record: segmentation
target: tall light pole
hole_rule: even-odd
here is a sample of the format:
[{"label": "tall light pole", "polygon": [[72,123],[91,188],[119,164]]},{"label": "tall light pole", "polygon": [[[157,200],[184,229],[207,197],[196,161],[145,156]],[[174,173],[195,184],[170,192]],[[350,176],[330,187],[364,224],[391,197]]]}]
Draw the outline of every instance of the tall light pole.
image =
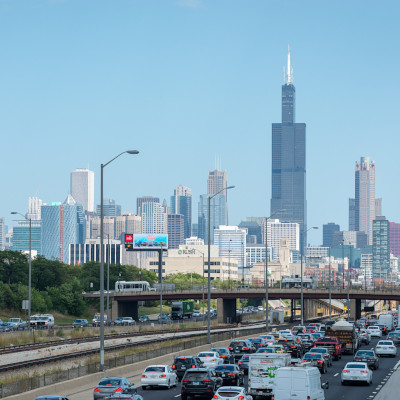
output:
[{"label": "tall light pole", "polygon": [[109,311],[109,290],[110,292],[109,286],[109,282],[110,264],[111,252],[110,245],[110,241],[109,232],[108,234],[108,241],[107,260],[107,323],[108,325],[110,316]]},{"label": "tall light pole", "polygon": [[216,193],[212,195],[208,196],[208,283],[207,304],[207,308],[208,312],[207,319],[207,344],[211,344],[211,320],[210,313],[211,291],[211,286],[210,265],[210,248],[211,244],[210,240],[211,230],[211,224],[210,217],[211,213],[210,211],[211,203],[211,199],[222,192],[231,189],[235,188],[235,186],[229,186],[222,189]]},{"label": "tall light pole", "polygon": [[312,227],[307,230],[300,233],[301,257],[301,325],[304,325],[304,307],[303,288],[303,246],[304,248],[303,241],[303,235],[304,235],[309,231],[312,229],[318,229],[318,227]]},{"label": "tall light pole", "polygon": [[104,240],[103,236],[104,228],[104,223],[103,184],[103,172],[104,168],[116,159],[125,153],[130,154],[137,154],[140,152],[136,150],[130,150],[122,152],[106,163],[101,165],[101,209],[100,236],[100,251],[101,255],[100,270],[100,370],[104,372],[104,246]]},{"label": "tall light pole", "polygon": [[329,293],[329,318],[331,321],[331,299],[332,301],[331,294],[331,289],[332,285],[331,276],[331,247],[329,247],[329,289],[328,287]]},{"label": "tall light pole", "polygon": [[12,215],[18,215],[22,216],[25,220],[29,221],[29,258],[28,277],[28,329],[30,330],[31,305],[31,285],[32,263],[32,219],[27,217],[20,213],[15,211],[11,212]]},{"label": "tall light pole", "polygon": [[194,249],[195,251],[200,253],[201,255],[202,253],[203,262],[202,275],[203,279],[202,292],[202,300],[203,320],[204,322],[204,314],[205,292],[205,285],[204,268],[204,252],[201,251],[197,249]]},{"label": "tall light pole", "polygon": [[268,303],[269,299],[268,278],[268,239],[267,241],[268,235],[268,220],[270,219],[278,213],[286,211],[285,209],[280,209],[271,214],[270,216],[265,218],[265,291],[266,313],[266,322],[265,326],[267,333],[269,329],[269,323],[268,319],[269,311]]}]

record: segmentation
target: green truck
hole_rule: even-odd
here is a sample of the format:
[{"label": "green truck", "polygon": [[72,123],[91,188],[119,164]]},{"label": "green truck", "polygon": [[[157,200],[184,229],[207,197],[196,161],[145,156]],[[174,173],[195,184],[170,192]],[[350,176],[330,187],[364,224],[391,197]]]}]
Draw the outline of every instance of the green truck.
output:
[{"label": "green truck", "polygon": [[180,301],[176,302],[172,302],[171,317],[173,319],[179,319],[192,318],[193,311],[194,307],[194,305],[193,301]]}]

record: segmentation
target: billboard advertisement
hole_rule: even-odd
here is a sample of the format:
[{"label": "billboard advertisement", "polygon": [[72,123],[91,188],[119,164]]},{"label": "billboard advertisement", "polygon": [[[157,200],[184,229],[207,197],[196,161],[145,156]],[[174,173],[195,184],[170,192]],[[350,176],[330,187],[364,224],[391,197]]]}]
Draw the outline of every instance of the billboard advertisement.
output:
[{"label": "billboard advertisement", "polygon": [[135,234],[133,238],[133,247],[136,248],[161,249],[159,248],[168,249],[168,234]]}]

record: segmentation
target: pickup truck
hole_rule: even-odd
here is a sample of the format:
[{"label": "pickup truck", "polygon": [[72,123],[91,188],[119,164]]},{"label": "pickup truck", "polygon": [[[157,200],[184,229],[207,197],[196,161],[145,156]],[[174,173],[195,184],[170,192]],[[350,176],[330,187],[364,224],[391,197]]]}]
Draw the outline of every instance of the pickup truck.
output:
[{"label": "pickup truck", "polygon": [[[342,354],[342,347],[337,338],[335,337],[324,336],[317,339],[314,345],[314,347],[326,347],[332,356],[335,360],[339,360],[341,358]],[[312,349],[309,350],[312,351]]]},{"label": "pickup truck", "polygon": [[10,318],[8,322],[9,322],[15,325],[17,329],[18,330],[22,330],[26,328],[27,328],[27,322],[22,320],[21,318]]}]

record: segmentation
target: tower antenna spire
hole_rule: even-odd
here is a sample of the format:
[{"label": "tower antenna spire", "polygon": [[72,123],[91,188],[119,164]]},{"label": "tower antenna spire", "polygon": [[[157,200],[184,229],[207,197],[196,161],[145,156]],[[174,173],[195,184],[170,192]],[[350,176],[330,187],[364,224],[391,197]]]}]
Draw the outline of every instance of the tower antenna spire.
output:
[{"label": "tower antenna spire", "polygon": [[288,50],[287,63],[286,80],[286,84],[289,85],[293,84],[293,69],[291,66],[290,49],[290,45],[288,45]]}]

